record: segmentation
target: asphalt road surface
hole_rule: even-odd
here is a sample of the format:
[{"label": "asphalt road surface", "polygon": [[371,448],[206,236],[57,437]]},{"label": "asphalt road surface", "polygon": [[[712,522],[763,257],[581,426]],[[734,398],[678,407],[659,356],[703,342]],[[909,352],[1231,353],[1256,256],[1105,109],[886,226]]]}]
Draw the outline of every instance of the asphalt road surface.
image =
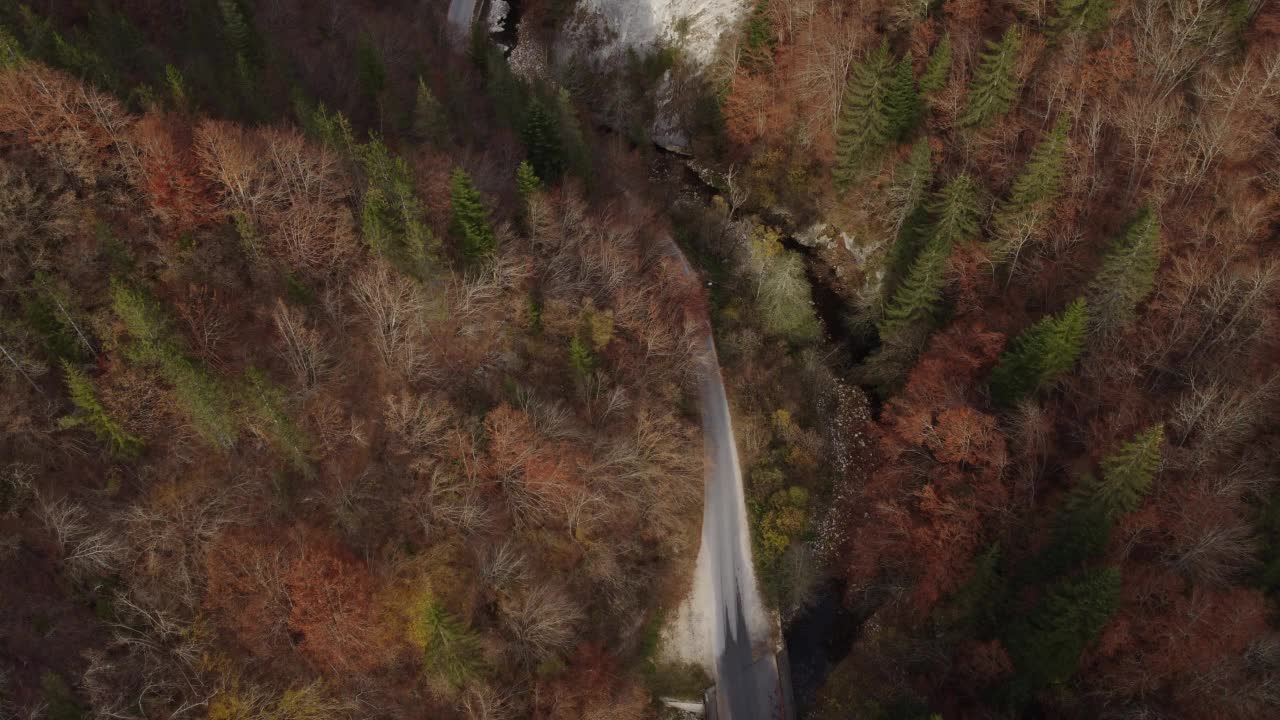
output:
[{"label": "asphalt road surface", "polygon": [[708,337],[709,353],[701,387],[706,478],[701,552],[707,557],[712,583],[712,639],[715,662],[716,720],[761,720],[788,717],[783,708],[783,694],[771,634],[771,621],[758,594],[751,557],[750,540],[741,472],[729,410],[713,341]]}]

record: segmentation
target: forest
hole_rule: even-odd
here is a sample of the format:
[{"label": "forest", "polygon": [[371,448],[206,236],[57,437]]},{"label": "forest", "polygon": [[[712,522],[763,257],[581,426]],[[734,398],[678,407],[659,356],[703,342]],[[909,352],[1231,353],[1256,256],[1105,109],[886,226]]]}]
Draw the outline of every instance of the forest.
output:
[{"label": "forest", "polygon": [[[664,658],[661,627],[688,590],[701,530],[704,465],[697,383],[701,367],[719,359],[729,393],[760,590],[786,633],[829,594],[855,628],[811,693],[798,698],[801,719],[1280,717],[1280,5],[1262,0],[749,0],[703,68],[682,36],[610,58],[562,48],[586,1],[519,2],[519,50],[509,55],[481,26],[462,38],[446,22],[447,3],[267,0],[0,0],[0,706],[0,720],[319,720],[323,718],[676,718],[659,698],[702,691],[710,677]],[[665,105],[687,121],[689,160],[656,146],[652,128]]]}]

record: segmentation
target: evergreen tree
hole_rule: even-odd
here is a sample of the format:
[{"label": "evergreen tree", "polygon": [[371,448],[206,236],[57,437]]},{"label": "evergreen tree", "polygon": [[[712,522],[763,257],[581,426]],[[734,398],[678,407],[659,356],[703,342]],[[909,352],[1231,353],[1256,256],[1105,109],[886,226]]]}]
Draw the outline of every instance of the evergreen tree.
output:
[{"label": "evergreen tree", "polygon": [[450,190],[452,206],[452,227],[461,244],[462,253],[471,260],[477,260],[486,256],[494,250],[496,240],[490,225],[489,211],[485,206],[479,192],[474,186],[470,177],[463,169],[459,168],[452,173],[450,181]]},{"label": "evergreen tree", "polygon": [[421,205],[416,196],[411,172],[403,159],[392,154],[380,140],[374,139],[358,150],[368,183],[364,197],[361,215],[363,234],[369,245],[402,271],[421,278],[436,250],[434,238],[424,222]]},{"label": "evergreen tree", "polygon": [[256,43],[256,34],[244,8],[238,0],[218,0],[218,5],[222,16],[224,32],[229,46],[235,54],[242,57],[251,62],[255,59]]},{"label": "evergreen tree", "polygon": [[931,230],[933,237],[939,237],[949,244],[954,244],[974,238],[979,233],[980,211],[977,186],[967,174],[960,174],[947,184],[937,195],[929,208],[935,219]]},{"label": "evergreen tree", "polygon": [[527,161],[522,161],[517,168],[516,177],[516,182],[517,190],[522,199],[527,201],[530,196],[542,189],[542,184],[532,165]]},{"label": "evergreen tree", "polygon": [[751,72],[766,72],[773,65],[773,54],[775,47],[775,35],[770,14],[769,0],[757,0],[745,27],[742,44],[744,64]]},{"label": "evergreen tree", "polygon": [[889,115],[888,94],[891,82],[889,49],[886,41],[865,60],[854,67],[844,94],[841,111],[836,128],[837,145],[836,150],[835,178],[838,184],[848,187],[865,172],[864,164],[882,150],[892,139],[894,132]]},{"label": "evergreen tree", "polygon": [[1061,194],[1070,120],[1064,114],[1050,131],[1034,148],[1028,160],[1012,184],[1008,198],[999,206],[994,217],[995,236],[991,243],[991,255],[996,262],[1005,262],[1014,259],[1021,249],[1024,239],[1038,235],[1053,204]]},{"label": "evergreen tree", "polygon": [[375,101],[379,101],[386,85],[386,70],[377,48],[372,39],[367,33],[362,33],[358,39],[357,52],[357,63],[359,86],[366,98]]},{"label": "evergreen tree", "polygon": [[2,25],[0,25],[0,69],[18,66],[25,61],[25,54],[16,38]]},{"label": "evergreen tree", "polygon": [[[901,283],[895,290],[878,325],[882,337],[898,334],[908,326],[931,322],[936,314],[942,298],[947,261],[955,245],[976,235],[978,228],[979,211],[977,207],[976,186],[967,175],[962,174],[950,181],[936,196],[929,209],[934,218],[928,232],[928,238],[919,254],[913,259]],[[911,254],[911,248],[905,246],[897,252],[900,256]],[[915,240],[899,238],[907,243]]]},{"label": "evergreen tree", "polygon": [[1010,407],[1067,372],[1073,367],[1083,349],[1088,320],[1087,306],[1083,299],[1077,299],[1058,316],[1047,316],[1023,332],[1002,355],[990,378],[990,389],[993,402],[1001,407]]},{"label": "evergreen tree", "polygon": [[1109,15],[1115,0],[1056,0],[1054,17],[1048,23],[1049,32],[1055,35],[1068,32],[1094,33],[1105,29],[1110,20]]},{"label": "evergreen tree", "polygon": [[478,675],[482,669],[482,653],[479,641],[474,632],[440,603],[428,596],[420,603],[410,628],[411,641],[423,651],[425,668],[430,674],[454,687],[461,687]]},{"label": "evergreen tree", "polygon": [[1146,206],[1114,242],[1103,258],[1099,269],[1089,285],[1087,295],[1092,309],[1091,326],[1096,332],[1109,332],[1129,324],[1135,318],[1137,306],[1154,290],[1156,273],[1160,260],[1159,216]]},{"label": "evergreen tree", "polygon": [[418,139],[439,146],[446,144],[449,136],[449,124],[447,115],[443,106],[431,91],[424,80],[419,77],[413,116],[413,131]]},{"label": "evergreen tree", "polygon": [[972,127],[984,125],[1009,110],[1017,99],[1018,83],[1016,75],[1016,64],[1022,44],[1022,36],[1017,24],[1007,29],[999,43],[987,41],[987,52],[981,53],[981,60],[973,77],[964,109],[959,118],[961,124]]},{"label": "evergreen tree", "polygon": [[1114,522],[1122,516],[1135,510],[1148,491],[1161,463],[1161,450],[1164,439],[1163,424],[1158,424],[1139,433],[1131,440],[1123,444],[1117,452],[1104,458],[1101,463],[1101,480],[1091,483],[1087,490],[1087,502],[1098,508],[1108,520]]},{"label": "evergreen tree", "polygon": [[1099,636],[1114,612],[1119,601],[1122,577],[1115,567],[1104,567],[1087,571],[1079,576],[1060,581],[1050,588],[1028,618],[1012,625],[1005,638],[1005,644],[1015,668],[1015,675],[1005,688],[1007,699],[1012,706],[1019,707],[1031,700],[1038,691],[1067,681],[1076,671],[1081,655]]},{"label": "evergreen tree", "polygon": [[897,64],[887,93],[886,102],[891,136],[897,140],[905,139],[914,129],[920,117],[922,109],[919,95],[916,86],[911,58],[907,54]]},{"label": "evergreen tree", "polygon": [[135,436],[126,431],[122,425],[113,417],[99,399],[91,378],[70,363],[63,361],[62,366],[71,401],[77,409],[77,413],[62,419],[59,424],[64,428],[85,425],[106,445],[112,454],[121,457],[133,457],[142,449],[142,442]]},{"label": "evergreen tree", "polygon": [[930,240],[912,263],[908,271],[887,305],[883,316],[877,324],[881,337],[896,335],[910,326],[932,322],[939,308],[943,294],[946,266],[953,247],[935,236]]},{"label": "evergreen tree", "polygon": [[914,143],[908,160],[895,169],[894,177],[887,193],[894,209],[895,223],[895,240],[890,249],[883,291],[887,296],[892,290],[897,279],[903,276],[928,237],[929,212],[923,198],[933,175],[931,148],[926,138]]},{"label": "evergreen tree", "polygon": [[570,340],[569,351],[571,366],[577,376],[584,379],[590,377],[597,364],[597,359],[588,342],[583,340],[579,335],[575,334]]},{"label": "evergreen tree", "polygon": [[952,48],[949,32],[944,34],[934,48],[919,82],[920,92],[926,95],[931,95],[945,88],[950,77],[952,62]]},{"label": "evergreen tree", "polygon": [[535,97],[528,106],[521,129],[521,137],[526,149],[528,160],[539,177],[553,183],[561,174],[565,168],[565,154],[558,127],[554,117],[545,107],[539,99]]}]

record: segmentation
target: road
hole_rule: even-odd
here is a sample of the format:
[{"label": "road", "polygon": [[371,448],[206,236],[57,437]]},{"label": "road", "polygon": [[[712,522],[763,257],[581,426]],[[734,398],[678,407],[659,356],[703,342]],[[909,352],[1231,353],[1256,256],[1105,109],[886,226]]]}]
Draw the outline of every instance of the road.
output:
[{"label": "road", "polygon": [[451,0],[447,16],[449,24],[458,29],[462,32],[464,38],[470,30],[472,21],[475,15],[476,0]]},{"label": "road", "polygon": [[757,588],[751,556],[750,537],[740,464],[727,400],[713,340],[708,338],[707,364],[701,382],[702,420],[704,438],[705,490],[702,539],[697,572],[710,574],[710,593],[701,593],[703,603],[709,603],[704,616],[710,621],[711,647],[713,654],[717,720],[770,720],[787,717],[782,707],[783,691],[774,650],[771,615],[765,610]]}]

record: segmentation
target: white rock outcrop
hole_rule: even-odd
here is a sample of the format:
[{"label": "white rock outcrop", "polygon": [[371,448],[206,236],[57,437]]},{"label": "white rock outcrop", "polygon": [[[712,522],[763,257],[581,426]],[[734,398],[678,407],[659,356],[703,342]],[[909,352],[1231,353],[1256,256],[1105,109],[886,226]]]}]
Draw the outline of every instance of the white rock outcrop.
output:
[{"label": "white rock outcrop", "polygon": [[608,37],[596,51],[602,55],[612,55],[627,48],[641,49],[659,42],[680,44],[688,60],[696,64],[704,65],[712,59],[722,36],[734,29],[749,7],[749,0],[579,0],[580,22],[600,21],[606,26]]}]

